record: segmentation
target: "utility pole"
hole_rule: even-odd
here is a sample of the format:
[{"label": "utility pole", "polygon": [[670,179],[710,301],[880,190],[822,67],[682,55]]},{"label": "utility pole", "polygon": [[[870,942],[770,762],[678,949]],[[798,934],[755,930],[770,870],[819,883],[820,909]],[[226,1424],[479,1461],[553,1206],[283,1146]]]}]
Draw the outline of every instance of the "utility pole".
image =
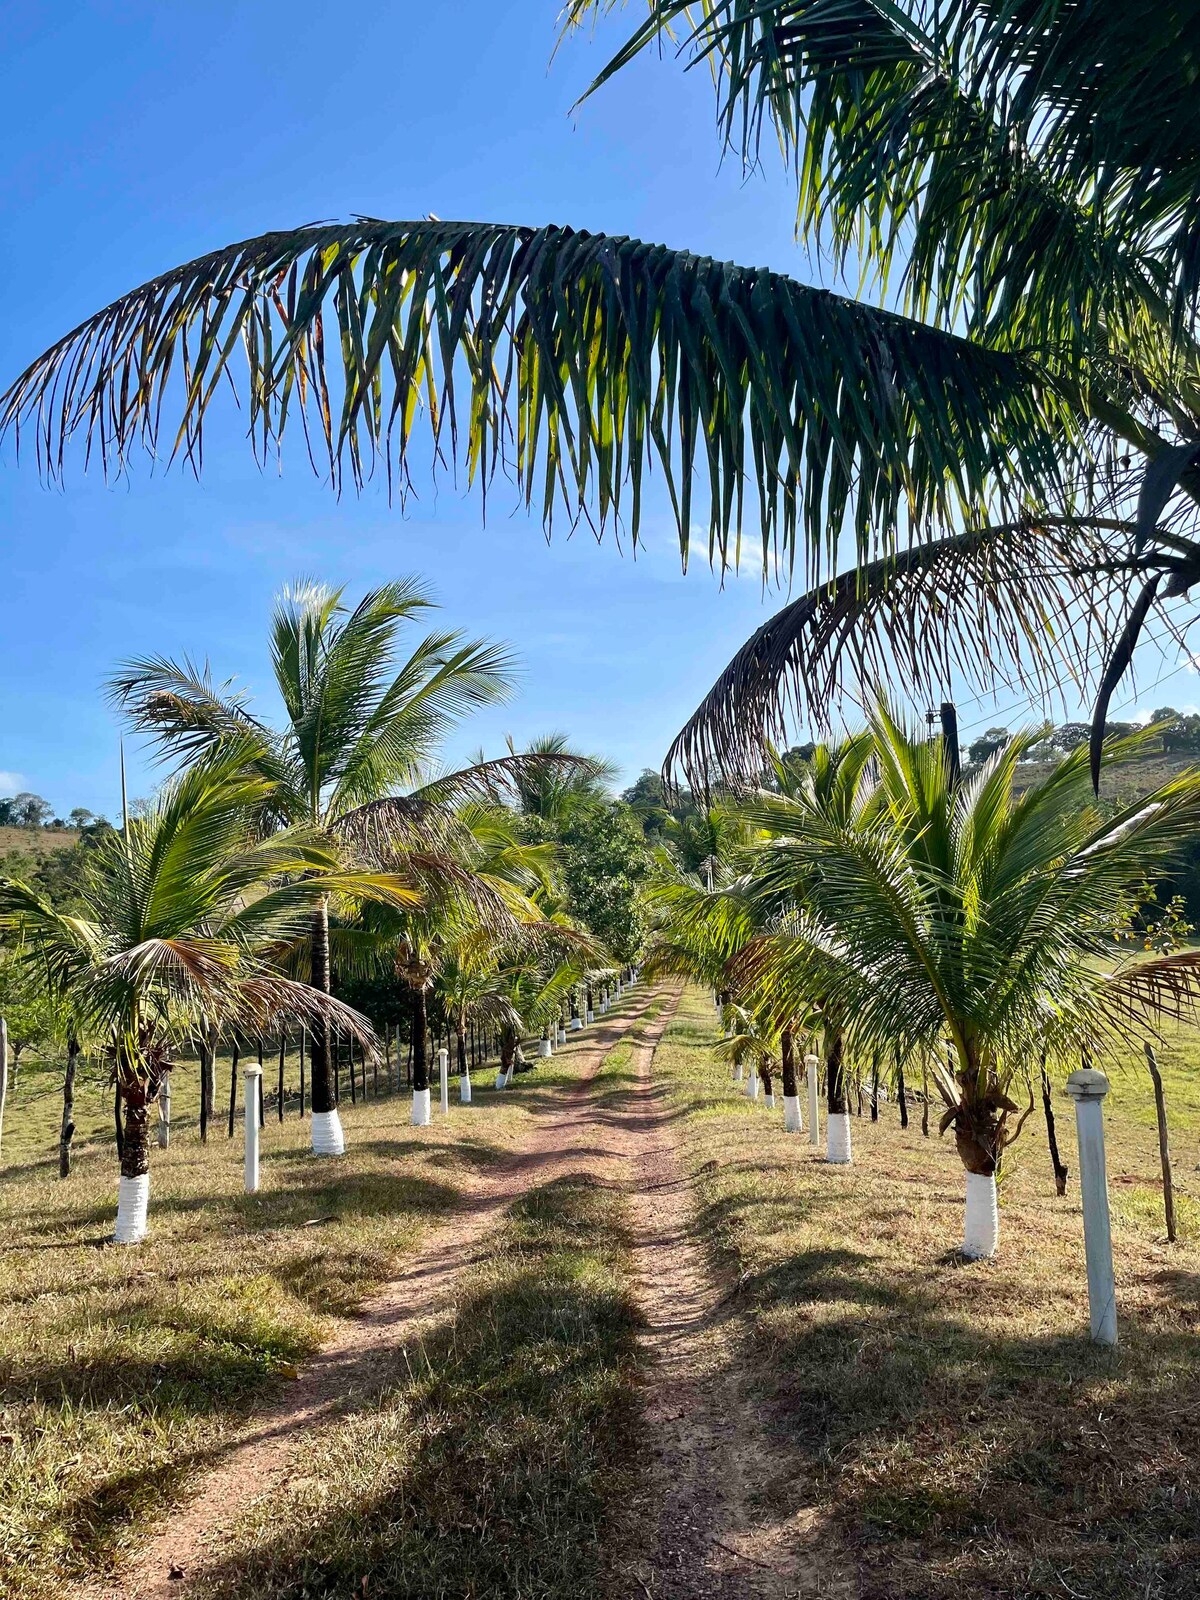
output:
[{"label": "utility pole", "polygon": [[[940,715],[944,755],[947,763],[951,785],[956,785],[961,775],[961,764],[956,707],[952,702],[942,702],[940,709]],[[927,714],[932,719],[932,710]]]}]

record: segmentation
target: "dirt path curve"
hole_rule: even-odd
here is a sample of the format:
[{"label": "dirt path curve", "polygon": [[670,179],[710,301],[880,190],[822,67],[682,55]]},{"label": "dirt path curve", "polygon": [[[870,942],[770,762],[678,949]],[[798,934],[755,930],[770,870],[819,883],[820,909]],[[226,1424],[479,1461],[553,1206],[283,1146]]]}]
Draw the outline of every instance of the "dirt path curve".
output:
[{"label": "dirt path curve", "polygon": [[[303,1367],[299,1378],[251,1418],[243,1431],[223,1443],[212,1466],[200,1477],[193,1494],[147,1542],[118,1577],[77,1588],[77,1600],[173,1600],[187,1594],[211,1544],[238,1514],[245,1499],[285,1483],[294,1445],[327,1420],[354,1410],[393,1382],[405,1348],[418,1338],[420,1327],[450,1302],[459,1275],[478,1258],[480,1244],[508,1205],[534,1183],[550,1182],[565,1166],[609,1169],[621,1152],[596,1143],[599,1130],[590,1094],[591,1082],[611,1048],[641,1023],[647,1010],[663,1001],[663,993],[641,988],[619,1014],[600,1019],[572,1048],[571,1058],[579,1077],[543,1112],[529,1139],[493,1169],[472,1176],[464,1202],[447,1221],[434,1228],[400,1274],[339,1327],[331,1342]],[[655,1041],[674,1010],[674,994],[660,1018],[648,1026]]]},{"label": "dirt path curve", "polygon": [[652,1077],[653,1045],[649,1040],[636,1051],[637,1082],[618,1116],[632,1145],[635,1262],[645,1326],[643,1344],[648,1363],[645,1423],[651,1470],[625,1539],[629,1554],[614,1592],[675,1600],[760,1600],[765,1597],[851,1596],[854,1588],[815,1560],[809,1518],[802,1512],[777,1521],[761,1508],[756,1489],[779,1475],[782,1444],[751,1394],[747,1376],[734,1359],[736,1315],[696,1233],[693,1191],[678,1156],[670,1106]]}]

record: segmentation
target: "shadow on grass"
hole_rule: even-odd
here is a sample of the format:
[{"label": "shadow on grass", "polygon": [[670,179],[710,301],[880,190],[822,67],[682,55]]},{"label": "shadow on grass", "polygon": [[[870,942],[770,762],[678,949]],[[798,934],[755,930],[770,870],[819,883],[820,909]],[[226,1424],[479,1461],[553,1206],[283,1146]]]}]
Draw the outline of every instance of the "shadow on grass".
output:
[{"label": "shadow on grass", "polygon": [[603,1593],[603,1548],[607,1520],[625,1493],[636,1441],[635,1310],[626,1292],[621,1197],[579,1176],[534,1189],[515,1205],[494,1249],[464,1284],[452,1318],[433,1330],[411,1355],[408,1380],[310,1446],[310,1458],[294,1462],[290,1491],[258,1506],[255,1520],[198,1579],[195,1592],[206,1597],[328,1597],[362,1593],[394,1596],[587,1597]]}]

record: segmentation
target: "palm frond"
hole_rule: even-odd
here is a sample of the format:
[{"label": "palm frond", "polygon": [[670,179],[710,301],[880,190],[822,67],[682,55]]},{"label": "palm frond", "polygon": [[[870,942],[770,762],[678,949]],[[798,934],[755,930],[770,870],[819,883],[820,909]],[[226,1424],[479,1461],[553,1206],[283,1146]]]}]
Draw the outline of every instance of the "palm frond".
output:
[{"label": "palm frond", "polygon": [[1032,362],[761,269],[744,268],[638,241],[551,227],[362,220],[272,233],[220,250],[160,276],[105,308],[40,356],[5,394],[0,421],[19,435],[32,432],[42,469],[58,476],[75,441],[108,472],[121,470],[135,446],[200,465],[206,419],[227,382],[245,399],[248,435],[260,458],[281,444],[290,418],[298,417],[312,457],[335,486],[361,482],[381,460],[390,481],[406,491],[422,403],[434,458],[451,457],[485,487],[500,468],[511,468],[524,501],[539,506],[548,527],[559,504],[574,522],[585,510],[601,528],[621,518],[637,539],[645,470],[661,470],[685,555],[695,520],[693,478],[706,484],[710,550],[732,565],[740,548],[745,484],[754,484],[763,563],[803,551],[814,582],[846,525],[862,549],[906,526],[915,536],[987,502],[1055,492],[1072,415]]}]

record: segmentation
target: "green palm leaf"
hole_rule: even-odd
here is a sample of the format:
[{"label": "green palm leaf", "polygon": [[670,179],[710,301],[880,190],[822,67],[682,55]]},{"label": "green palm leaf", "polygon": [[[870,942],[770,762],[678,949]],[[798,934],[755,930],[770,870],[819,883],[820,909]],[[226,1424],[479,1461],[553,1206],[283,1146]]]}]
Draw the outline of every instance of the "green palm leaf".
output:
[{"label": "green palm leaf", "polygon": [[[113,472],[136,446],[199,463],[205,422],[223,384],[231,381],[248,406],[250,436],[260,454],[279,445],[295,416],[334,486],[360,481],[379,463],[404,493],[421,413],[436,458],[452,458],[485,487],[503,467],[550,525],[557,504],[574,520],[585,510],[603,525],[622,517],[637,538],[646,469],[661,470],[686,554],[695,515],[707,515],[711,547],[727,562],[736,556],[744,515],[753,514],[767,556],[805,546],[814,575],[847,522],[862,549],[904,525],[916,533],[988,502],[1056,492],[1069,412],[1033,363],[762,269],[745,268],[626,238],[489,224],[361,221],[265,235],[198,259],[124,296],[44,353],[6,393],[2,421],[19,433],[32,428],[43,468],[57,475],[75,439]],[[694,507],[694,480],[704,485],[704,511]]]}]

